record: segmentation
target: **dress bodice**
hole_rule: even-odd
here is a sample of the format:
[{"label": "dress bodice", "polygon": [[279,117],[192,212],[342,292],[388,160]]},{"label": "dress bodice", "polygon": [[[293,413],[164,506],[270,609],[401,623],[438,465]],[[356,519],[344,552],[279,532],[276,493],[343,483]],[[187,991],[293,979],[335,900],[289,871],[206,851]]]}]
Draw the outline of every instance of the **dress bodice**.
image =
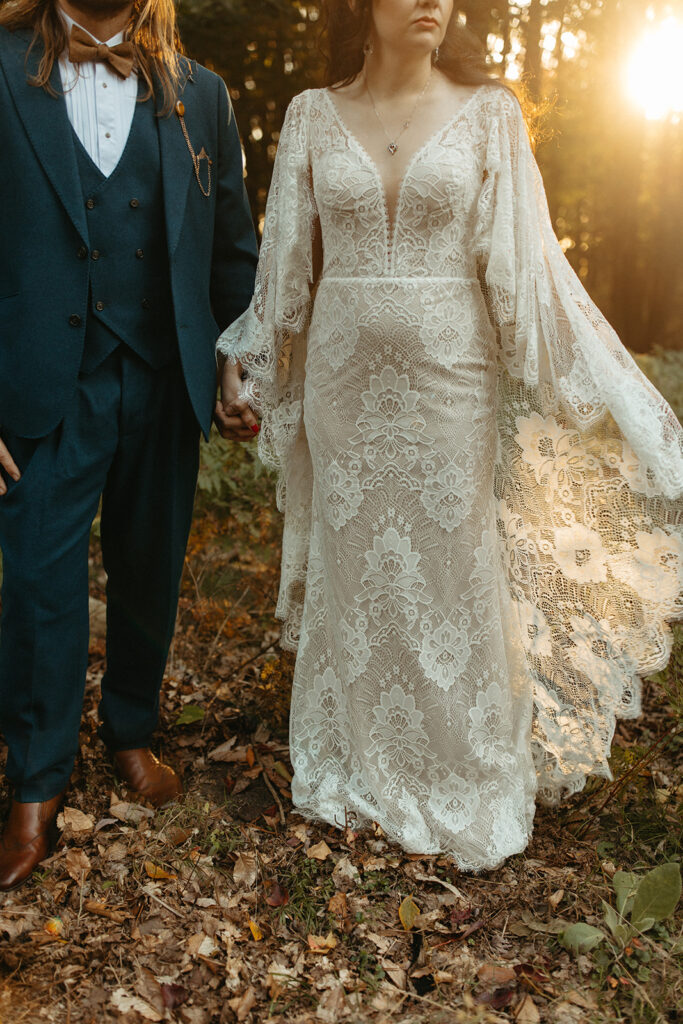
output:
[{"label": "dress bodice", "polygon": [[356,136],[346,128],[329,89],[310,90],[311,129],[310,154],[313,190],[318,212],[323,251],[323,276],[344,277],[427,277],[468,278],[475,275],[472,240],[477,201],[482,182],[486,141],[481,118],[470,116],[490,86],[478,88],[453,117],[416,150],[407,165],[399,189],[392,223],[380,170]]}]

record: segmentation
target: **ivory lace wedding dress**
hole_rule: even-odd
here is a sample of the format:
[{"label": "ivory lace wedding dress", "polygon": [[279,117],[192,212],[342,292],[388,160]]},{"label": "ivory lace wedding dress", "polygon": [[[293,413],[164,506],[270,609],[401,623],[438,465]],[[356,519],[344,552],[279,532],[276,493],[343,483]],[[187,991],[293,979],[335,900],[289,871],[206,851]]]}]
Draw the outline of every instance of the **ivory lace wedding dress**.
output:
[{"label": "ivory lace wedding dress", "polygon": [[343,122],[329,90],[308,90],[291,102],[281,136],[268,203],[256,293],[251,308],[220,338],[219,350],[246,366],[263,413],[259,455],[279,472],[279,503],[286,513],[278,615],[284,620],[283,644],[298,651],[290,719],[294,802],[304,815],[334,823],[375,821],[410,852],[449,852],[463,869],[484,869],[523,849],[530,838],[536,796],[550,803],[583,787],[587,773],[609,777],[608,757],[616,719],[639,713],[639,676],[665,666],[672,641],[666,622],[683,616],[683,432],[667,403],[644,378],[573,272],[553,233],[542,183],[517,101],[497,85],[484,85],[412,156],[403,178],[392,228],[379,169]]}]

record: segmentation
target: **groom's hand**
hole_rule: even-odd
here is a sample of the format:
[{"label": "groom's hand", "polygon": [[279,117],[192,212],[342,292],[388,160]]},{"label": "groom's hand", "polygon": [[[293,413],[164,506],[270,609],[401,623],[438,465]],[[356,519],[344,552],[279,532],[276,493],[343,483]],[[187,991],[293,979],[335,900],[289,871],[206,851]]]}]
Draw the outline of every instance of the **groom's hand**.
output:
[{"label": "groom's hand", "polygon": [[7,486],[2,474],[6,474],[16,481],[20,480],[20,472],[4,443],[0,439],[0,466],[3,470],[0,473],[0,496],[6,494],[7,490]]},{"label": "groom's hand", "polygon": [[253,411],[244,398],[240,397],[241,383],[241,366],[226,362],[221,373],[220,396],[215,408],[214,420],[222,437],[232,440],[243,441],[253,440],[258,435],[258,421]]}]

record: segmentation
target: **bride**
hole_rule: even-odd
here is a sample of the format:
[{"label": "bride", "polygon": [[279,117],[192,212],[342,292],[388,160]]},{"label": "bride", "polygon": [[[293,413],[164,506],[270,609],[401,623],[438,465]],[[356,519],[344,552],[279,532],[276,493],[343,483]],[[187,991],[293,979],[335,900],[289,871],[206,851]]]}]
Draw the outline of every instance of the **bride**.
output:
[{"label": "bride", "polygon": [[520,105],[511,90],[488,76],[453,13],[453,0],[329,0],[329,88],[307,90],[292,101],[282,130],[268,203],[256,293],[250,308],[218,341],[224,364],[220,420],[242,419],[244,437],[261,411],[260,456],[279,473],[278,501],[285,514],[279,616],[284,620],[283,645],[297,652],[291,711],[293,802],[304,815],[337,824],[375,821],[410,852],[448,852],[462,869],[485,869],[524,849],[530,838],[536,798],[551,804],[582,787],[589,773],[609,777],[608,757],[616,719],[639,714],[640,676],[664,667],[672,647],[668,621],[683,617],[683,430],[665,401],[644,378],[571,269],[554,235]]}]

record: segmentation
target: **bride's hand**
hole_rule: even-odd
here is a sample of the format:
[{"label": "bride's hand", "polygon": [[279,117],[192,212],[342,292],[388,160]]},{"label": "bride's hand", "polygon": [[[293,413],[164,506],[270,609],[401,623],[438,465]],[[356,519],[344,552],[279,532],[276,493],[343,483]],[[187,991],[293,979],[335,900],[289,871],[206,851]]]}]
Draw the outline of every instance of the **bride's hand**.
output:
[{"label": "bride's hand", "polygon": [[5,444],[0,439],[0,467],[2,472],[0,472],[0,496],[4,495],[7,491],[7,486],[3,476],[3,472],[12,478],[16,483],[20,478],[20,473],[18,468]]},{"label": "bride's hand", "polygon": [[220,397],[216,405],[214,416],[214,420],[220,433],[224,438],[241,441],[252,440],[258,433],[259,427],[257,418],[245,399],[240,396],[242,382],[241,377],[242,370],[240,364],[231,364],[226,361],[221,374]]}]

